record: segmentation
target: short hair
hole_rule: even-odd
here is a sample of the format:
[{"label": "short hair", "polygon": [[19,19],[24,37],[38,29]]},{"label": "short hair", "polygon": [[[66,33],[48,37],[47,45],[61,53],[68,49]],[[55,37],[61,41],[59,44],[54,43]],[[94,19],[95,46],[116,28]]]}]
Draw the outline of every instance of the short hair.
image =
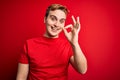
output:
[{"label": "short hair", "polygon": [[59,10],[61,10],[67,15],[69,11],[68,11],[67,7],[60,4],[53,4],[49,6],[46,11],[45,17],[47,17],[48,16],[50,11]]}]

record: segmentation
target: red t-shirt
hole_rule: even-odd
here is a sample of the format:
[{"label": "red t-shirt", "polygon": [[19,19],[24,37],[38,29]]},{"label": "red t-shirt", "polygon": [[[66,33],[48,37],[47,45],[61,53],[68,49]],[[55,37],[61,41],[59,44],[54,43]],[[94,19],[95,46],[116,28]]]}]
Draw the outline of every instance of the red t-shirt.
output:
[{"label": "red t-shirt", "polygon": [[60,38],[47,38],[42,36],[42,37],[31,39],[27,40],[25,45],[24,46],[24,51],[25,52],[21,53],[19,60],[19,63],[28,64],[29,64],[29,69],[28,80],[67,80],[68,78],[67,79],[68,74],[68,70],[69,60],[70,58],[73,54],[72,49],[68,41],[64,39]]}]

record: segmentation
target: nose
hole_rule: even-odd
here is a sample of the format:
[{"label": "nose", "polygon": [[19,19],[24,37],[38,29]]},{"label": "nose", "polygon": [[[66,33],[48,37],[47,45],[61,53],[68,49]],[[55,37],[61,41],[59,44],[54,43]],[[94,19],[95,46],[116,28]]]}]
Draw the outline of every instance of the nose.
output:
[{"label": "nose", "polygon": [[55,27],[59,27],[60,23],[59,25],[59,21],[56,21],[55,23]]}]

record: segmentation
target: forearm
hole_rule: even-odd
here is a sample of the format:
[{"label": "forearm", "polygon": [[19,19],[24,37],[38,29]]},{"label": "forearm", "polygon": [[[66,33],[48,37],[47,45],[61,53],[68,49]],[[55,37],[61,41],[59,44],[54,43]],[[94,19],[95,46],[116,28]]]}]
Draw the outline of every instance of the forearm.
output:
[{"label": "forearm", "polygon": [[26,79],[15,79],[18,80],[28,80]]},{"label": "forearm", "polygon": [[26,78],[22,77],[24,78],[20,77],[17,77],[16,80],[27,80],[27,78]]},{"label": "forearm", "polygon": [[27,78],[29,70],[29,65],[27,64],[23,64],[19,63],[18,68],[17,77],[16,75],[16,80],[27,80]]},{"label": "forearm", "polygon": [[79,43],[74,43],[76,44],[72,44],[73,51],[74,53],[74,57],[73,55],[74,59],[73,57],[74,61],[74,66],[77,68],[78,72],[82,73],[83,75],[87,70],[87,62],[86,58],[81,49],[79,45]]}]

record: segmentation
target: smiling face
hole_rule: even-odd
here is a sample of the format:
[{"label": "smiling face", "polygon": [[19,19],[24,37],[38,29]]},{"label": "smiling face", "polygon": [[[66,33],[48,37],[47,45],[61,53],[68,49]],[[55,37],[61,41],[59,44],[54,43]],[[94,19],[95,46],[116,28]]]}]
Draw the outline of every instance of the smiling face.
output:
[{"label": "smiling face", "polygon": [[64,12],[61,10],[53,10],[55,11],[50,11],[47,17],[45,17],[46,30],[45,35],[47,37],[51,38],[55,38],[59,37],[59,33],[62,31],[62,27],[64,27],[66,18],[66,16],[65,12]]}]

